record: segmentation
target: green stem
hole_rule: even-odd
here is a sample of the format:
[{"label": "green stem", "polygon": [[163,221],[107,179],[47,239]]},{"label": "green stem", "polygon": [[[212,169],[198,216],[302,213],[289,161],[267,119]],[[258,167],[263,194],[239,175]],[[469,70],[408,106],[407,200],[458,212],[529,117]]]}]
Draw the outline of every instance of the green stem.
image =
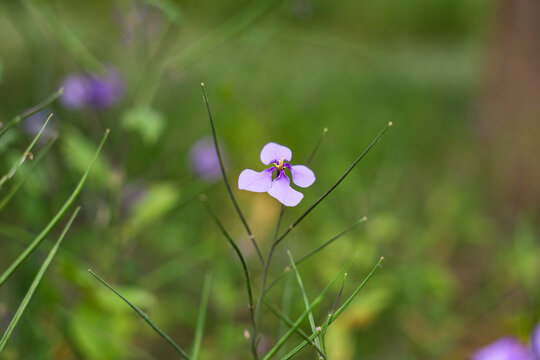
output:
[{"label": "green stem", "polygon": [[64,93],[64,89],[60,87],[56,92],[52,94],[46,99],[40,103],[36,105],[30,109],[17,116],[7,123],[2,129],[0,124],[0,137],[5,134],[8,130],[19,123],[23,120],[27,118],[40,111],[49,105],[60,96]]},{"label": "green stem", "polygon": [[208,274],[205,276],[205,280],[202,293],[199,311],[193,344],[192,351],[192,360],[197,360],[199,355],[206,317],[208,301],[209,301],[211,287],[212,281],[212,274]]},{"label": "green stem", "polygon": [[60,245],[80,210],[80,207],[77,207],[55,244],[49,253],[35,277],[32,283],[15,314],[2,338],[0,340],[0,353],[2,352],[6,344],[30,301],[36,289],[43,277],[45,272],[52,261]]},{"label": "green stem", "polygon": [[87,168],[73,192],[54,217],[33,241],[19,256],[2,274],[0,277],[0,286],[2,286],[23,262],[41,243],[56,224],[57,224],[73,203],[81,191],[89,175],[92,168],[100,153],[109,134],[109,130],[107,130],[104,135],[102,140]]},{"label": "green stem", "polygon": [[14,183],[14,185],[10,188],[8,193],[0,201],[0,211],[5,208],[5,207],[10,201],[17,192],[30,176],[33,171],[44,157],[44,155],[48,152],[52,145],[56,140],[56,138],[53,138],[47,142],[43,149],[38,155],[32,162],[30,167],[26,173]]},{"label": "green stem", "polygon": [[148,324],[181,355],[184,359],[189,360],[190,358],[186,352],[177,344],[173,341],[171,337],[163,331],[150,319],[146,313],[145,313],[135,305],[128,300],[110,285],[104,280],[96,274],[90,269],[87,271],[106,287],[114,293],[119,297],[127,304]]},{"label": "green stem", "polygon": [[[295,265],[297,266],[329,245],[360,224],[366,221],[367,217],[364,216],[353,224],[318,247],[310,252],[299,259],[295,261]],[[276,277],[272,283],[266,288],[265,292],[268,292],[271,288],[277,284],[282,277],[286,275],[290,271],[290,267],[286,267],[282,273]]]},{"label": "green stem", "polygon": [[25,150],[18,161],[14,164],[7,174],[0,178],[0,188],[10,179],[14,176],[18,169],[22,166],[25,161],[27,157],[31,157],[31,151],[41,136],[47,125],[52,117],[52,112],[47,118],[40,130],[35,136],[32,141],[29,145]]},{"label": "green stem", "polygon": [[201,83],[203,98],[205,102],[208,114],[211,127],[213,140],[216,152],[219,162],[220,168],[224,182],[230,197],[238,214],[255,249],[262,264],[264,265],[264,260],[262,254],[253,234],[252,233],[238,204],[235,198],[226,175],[222,157],[217,138],[214,124],[209,104],[204,85],[204,83]]},{"label": "green stem", "polygon": [[[384,258],[381,258],[361,284],[356,290],[351,297],[347,300],[345,304],[341,306],[339,310],[334,314],[330,317],[329,324],[333,323],[345,309],[373,275],[378,268],[379,268],[381,263]],[[304,341],[292,350],[284,357],[280,360],[287,360],[294,356],[306,346],[309,344],[307,341]],[[322,331],[322,328],[321,331],[318,331],[310,336],[311,340],[319,336]]]},{"label": "green stem", "polygon": [[248,268],[242,253],[236,243],[232,237],[225,228],[223,224],[218,217],[214,210],[210,204],[207,200],[205,195],[201,195],[200,199],[210,215],[218,226],[223,234],[226,238],[231,246],[232,246],[240,261],[242,266],[245,278],[248,296],[250,314],[252,323],[251,349],[253,354],[255,358],[258,358],[256,345],[256,341],[257,325],[255,316],[254,311],[254,307],[252,291],[252,286]]},{"label": "green stem", "polygon": [[284,233],[276,240],[275,245],[279,244],[308,214],[330,194],[347,176],[354,168],[367,154],[379,140],[393,124],[392,122],[389,122],[387,126],[380,131],[380,132],[370,144],[364,151],[350,166],[340,178],[313,204],[294,222],[290,225]]}]

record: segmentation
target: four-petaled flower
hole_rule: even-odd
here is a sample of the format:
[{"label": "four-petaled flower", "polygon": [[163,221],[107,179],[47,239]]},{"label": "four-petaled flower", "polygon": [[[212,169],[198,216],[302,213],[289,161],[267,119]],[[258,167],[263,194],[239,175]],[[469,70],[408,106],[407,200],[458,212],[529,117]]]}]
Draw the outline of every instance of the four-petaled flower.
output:
[{"label": "four-petaled flower", "polygon": [[243,170],[239,176],[238,183],[238,188],[242,190],[246,190],[254,192],[266,192],[286,206],[296,206],[302,199],[304,195],[291,187],[289,178],[284,170],[289,169],[294,185],[305,188],[311,186],[315,180],[315,175],[307,166],[301,165],[292,165],[289,163],[292,158],[292,151],[287,147],[271,142],[264,146],[260,154],[261,162],[265,165],[271,165],[271,167],[259,172],[249,169]]}]

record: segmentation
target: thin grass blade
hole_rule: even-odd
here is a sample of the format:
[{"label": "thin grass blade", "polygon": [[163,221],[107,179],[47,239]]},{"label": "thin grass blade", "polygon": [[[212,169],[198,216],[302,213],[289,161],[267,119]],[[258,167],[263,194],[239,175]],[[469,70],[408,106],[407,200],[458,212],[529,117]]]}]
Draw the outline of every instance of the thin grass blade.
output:
[{"label": "thin grass blade", "polygon": [[250,277],[248,268],[243,255],[238,246],[232,237],[225,228],[223,224],[208,201],[205,194],[203,194],[199,197],[209,214],[213,219],[218,226],[225,237],[233,248],[239,259],[241,263],[245,278],[248,296],[250,314],[251,318],[252,325],[251,344],[251,350],[255,359],[258,357],[256,346],[256,337],[257,329],[254,311],[254,307],[251,278]]},{"label": "thin grass blade", "polygon": [[[303,284],[303,281],[300,274],[296,268],[294,259],[290,251],[288,249],[287,252],[290,262],[292,268],[295,274],[297,281],[298,285],[300,289],[306,310],[308,310],[310,306],[309,300]],[[308,311],[308,318],[311,328],[313,334],[317,331],[314,318],[312,312]],[[321,348],[319,339],[317,337],[314,342],[318,351],[321,352]]]},{"label": "thin grass blade", "polygon": [[60,88],[46,99],[28,110],[17,116],[11,120],[3,127],[0,126],[0,138],[11,128],[27,118],[43,109],[49,105],[64,93],[64,89]]},{"label": "thin grass blade", "polygon": [[369,152],[382,137],[386,132],[389,128],[393,126],[393,122],[389,122],[386,127],[384,127],[368,146],[361,154],[349,167],[339,179],[324,193],[294,222],[293,222],[275,242],[275,245],[279,244],[299,223],[331,193],[348,175],[354,168]]},{"label": "thin grass blade", "polygon": [[[268,360],[272,358],[276,353],[285,343],[290,337],[299,327],[303,321],[308,315],[308,313],[313,311],[320,303],[324,298],[334,284],[350,266],[354,262],[356,255],[336,276],[321,292],[310,304],[310,306],[301,315],[294,323],[292,327],[281,337],[275,345],[265,356],[262,360]],[[309,339],[314,339],[313,334]],[[306,340],[305,342],[307,345],[308,343]]]},{"label": "thin grass blade", "polygon": [[[327,241],[317,248],[313,250],[299,259],[295,261],[295,265],[297,266],[329,245],[341,237],[360,224],[366,221],[368,217],[364,216],[353,224],[344,230]],[[282,277],[289,273],[291,267],[287,266],[280,275],[278,275],[270,285],[266,289],[267,293],[271,288],[277,284]]]},{"label": "thin grass blade", "polygon": [[[356,295],[370,279],[374,275],[375,271],[379,268],[381,263],[384,258],[382,256],[381,258],[364,280],[349,299],[336,311],[334,315],[332,315],[330,320],[330,324],[336,320],[338,316],[342,313],[354,298]],[[306,346],[310,343],[304,340],[292,350],[285,356],[280,360],[288,360],[294,356]],[[318,331],[309,337],[312,340],[320,335],[321,331]]]},{"label": "thin grass blade", "polygon": [[54,258],[61,243],[72,224],[75,218],[80,211],[80,207],[77,207],[55,244],[49,253],[35,277],[27,293],[18,308],[16,313],[10,323],[0,342],[0,353],[2,352],[20,319],[29,303],[36,289],[43,277],[45,272]]},{"label": "thin grass blade", "polygon": [[53,144],[56,140],[56,138],[51,138],[53,139],[49,140],[40,153],[36,156],[32,162],[30,167],[27,173],[22,176],[21,178],[17,179],[13,186],[9,189],[8,193],[0,201],[0,211],[10,202],[13,197],[30,176],[33,171],[44,157],[44,156],[50,149]]},{"label": "thin grass blade", "polygon": [[223,180],[236,211],[241,220],[248,235],[255,249],[260,260],[263,265],[265,264],[263,256],[252,232],[239,206],[233,193],[227,177],[221,153],[218,142],[214,123],[205,89],[204,83],[201,83],[203,98],[205,102],[211,128],[214,145],[219,162],[221,172]]},{"label": "thin grass blade", "polygon": [[43,132],[53,115],[52,112],[47,118],[37,135],[33,139],[29,146],[25,150],[20,158],[11,168],[7,174],[0,178],[0,188],[9,180],[14,176],[17,171],[23,164],[27,158],[32,156],[31,151],[41,136]]},{"label": "thin grass blade", "polygon": [[331,319],[333,315],[334,314],[341,297],[342,296],[346,278],[347,278],[348,274],[346,273],[345,272],[342,284],[340,290],[332,308],[328,315],[327,320],[325,324],[322,328],[320,335],[321,339],[322,349],[326,356],[327,349],[326,351],[326,333],[328,328],[330,324]]},{"label": "thin grass blade", "polygon": [[88,272],[97,279],[100,283],[106,287],[119,297],[128,305],[148,324],[164,339],[181,355],[183,359],[189,360],[190,358],[186,352],[177,344],[173,341],[171,337],[163,331],[149,318],[147,314],[142,311],[142,310],[132,303],[122,295],[104,280],[96,274],[90,269],[88,269]]},{"label": "thin grass blade", "polygon": [[199,356],[202,337],[203,335],[208,303],[209,299],[212,282],[212,274],[208,273],[205,277],[205,280],[202,293],[201,300],[195,333],[192,350],[191,360],[197,360]]},{"label": "thin grass blade", "polygon": [[74,202],[81,191],[89,175],[92,168],[102,149],[110,131],[107,129],[100,144],[81,179],[72,193],[54,217],[41,232],[32,242],[6,270],[2,274],[0,277],[0,286],[2,286],[30,254],[37,248],[52,229],[60,220]]},{"label": "thin grass blade", "polygon": [[[286,276],[284,283],[280,308],[283,315],[288,319],[290,315],[292,304],[293,293],[292,292],[292,275],[290,275],[290,272],[285,273],[291,276]],[[278,338],[281,338],[291,325],[282,322],[279,327],[279,334]],[[278,355],[279,358],[285,354],[285,350],[283,348],[279,350]]]},{"label": "thin grass blade", "polygon": [[373,275],[377,269],[381,267],[381,264],[385,257],[381,257],[377,264],[375,266],[368,275],[363,281],[356,289],[350,297],[346,300],[344,304],[335,311],[334,315],[332,315],[332,321],[333,321],[347,308],[357,295],[359,292],[366,284]]},{"label": "thin grass blade", "polygon": [[[284,324],[290,328],[294,326],[293,321],[289,317],[284,314],[265,296],[264,303],[271,311],[276,316],[281,320],[283,325]],[[325,355],[309,337],[302,329],[298,328],[294,331],[311,344],[314,348],[320,355],[322,358],[326,359]]]}]

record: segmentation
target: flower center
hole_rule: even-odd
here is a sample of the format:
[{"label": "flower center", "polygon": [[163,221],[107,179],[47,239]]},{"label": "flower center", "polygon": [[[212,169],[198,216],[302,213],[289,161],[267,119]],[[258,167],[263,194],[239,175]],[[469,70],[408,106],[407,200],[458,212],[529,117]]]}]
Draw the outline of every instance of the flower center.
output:
[{"label": "flower center", "polygon": [[283,171],[284,167],[284,158],[281,158],[278,162],[274,163],[275,166],[279,171]]}]

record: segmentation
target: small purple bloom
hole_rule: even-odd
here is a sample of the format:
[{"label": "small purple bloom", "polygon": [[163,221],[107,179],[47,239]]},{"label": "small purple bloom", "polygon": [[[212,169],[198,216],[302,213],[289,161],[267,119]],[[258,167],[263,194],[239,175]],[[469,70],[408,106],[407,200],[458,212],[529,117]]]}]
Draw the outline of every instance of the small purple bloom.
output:
[{"label": "small purple bloom", "polygon": [[221,175],[219,160],[217,156],[213,141],[210,137],[203,137],[192,146],[189,155],[190,165],[195,174],[204,180],[210,182],[217,180]]},{"label": "small purple bloom", "polygon": [[540,360],[540,322],[539,322],[533,332],[531,336],[531,345],[533,357],[534,360]]},{"label": "small purple bloom", "polygon": [[513,337],[504,337],[488,345],[476,352],[472,358],[472,360],[532,360],[529,353],[528,349],[515,338]]},{"label": "small purple bloom", "polygon": [[110,107],[116,103],[121,97],[123,93],[123,85],[120,76],[117,71],[110,69],[109,70],[106,75],[101,77],[94,75],[89,78],[89,86],[88,101],[89,105],[95,108],[101,109]]},{"label": "small purple bloom", "polygon": [[[292,151],[287,147],[271,142],[264,146],[260,154],[261,162],[265,165],[271,165],[271,167],[260,172],[249,169],[243,170],[238,179],[238,185],[239,189],[255,192],[266,192],[286,206],[296,206],[302,199],[304,195],[291,187],[289,178],[284,170],[288,169],[292,177],[293,183],[303,188],[311,186],[315,180],[315,176],[312,170],[303,165],[292,165],[289,163],[292,158]],[[275,178],[273,174],[277,171]]]},{"label": "small purple bloom", "polygon": [[68,108],[76,109],[81,108],[85,106],[88,100],[89,85],[89,81],[87,76],[78,74],[79,75],[69,75],[63,80],[61,85],[64,89],[64,93],[60,99],[64,106]]},{"label": "small purple bloom", "polygon": [[67,76],[62,82],[62,87],[64,87],[64,93],[61,98],[62,103],[68,108],[77,109],[89,106],[98,109],[102,109],[110,107],[116,103],[123,96],[123,86],[121,78],[118,72],[110,67],[105,74],[101,76],[93,74],[89,75],[83,74],[75,74]]}]

